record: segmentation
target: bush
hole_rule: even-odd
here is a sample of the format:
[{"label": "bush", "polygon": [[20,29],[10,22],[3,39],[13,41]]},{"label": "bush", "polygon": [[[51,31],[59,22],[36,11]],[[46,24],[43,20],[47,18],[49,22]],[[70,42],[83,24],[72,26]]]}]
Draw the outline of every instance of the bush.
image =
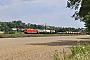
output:
[{"label": "bush", "polygon": [[2,34],[1,36],[0,34],[0,38],[3,38]]},{"label": "bush", "polygon": [[15,34],[15,32],[13,31],[9,31],[8,35],[9,34]]},{"label": "bush", "polygon": [[73,47],[71,48],[72,54],[73,55],[68,58],[66,57],[65,56],[63,52],[64,58],[65,59],[60,59],[59,55],[61,54],[57,55],[59,54],[57,52],[54,56],[54,60],[90,60],[90,44],[88,43],[83,44],[85,45],[79,45],[75,47]]}]

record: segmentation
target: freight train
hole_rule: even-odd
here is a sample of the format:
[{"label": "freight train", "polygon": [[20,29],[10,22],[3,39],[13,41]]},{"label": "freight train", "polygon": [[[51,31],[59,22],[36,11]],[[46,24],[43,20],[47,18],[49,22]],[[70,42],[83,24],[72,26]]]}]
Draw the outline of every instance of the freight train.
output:
[{"label": "freight train", "polygon": [[86,32],[67,32],[69,31],[63,32],[57,32],[54,30],[48,30],[36,29],[25,29],[24,32],[26,34],[86,34]]}]

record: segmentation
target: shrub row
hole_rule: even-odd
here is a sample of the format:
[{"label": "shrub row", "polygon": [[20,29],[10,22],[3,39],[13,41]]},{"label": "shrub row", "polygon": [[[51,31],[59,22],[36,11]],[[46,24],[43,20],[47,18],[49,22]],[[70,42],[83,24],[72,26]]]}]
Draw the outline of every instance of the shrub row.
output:
[{"label": "shrub row", "polygon": [[75,36],[75,34],[0,34],[0,38],[12,38],[25,37],[43,37],[56,36]]}]

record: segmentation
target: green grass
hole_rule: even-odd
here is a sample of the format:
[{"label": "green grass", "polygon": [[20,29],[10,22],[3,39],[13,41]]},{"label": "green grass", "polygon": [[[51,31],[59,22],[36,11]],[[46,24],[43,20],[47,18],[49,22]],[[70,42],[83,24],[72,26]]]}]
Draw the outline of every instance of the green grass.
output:
[{"label": "green grass", "polygon": [[64,51],[63,54],[64,58],[61,58],[59,55],[63,53],[58,54],[57,52],[54,56],[54,60],[90,60],[90,44],[88,43],[87,43],[83,45],[79,45],[75,47],[73,47],[71,48],[72,56],[68,57],[67,58]]}]

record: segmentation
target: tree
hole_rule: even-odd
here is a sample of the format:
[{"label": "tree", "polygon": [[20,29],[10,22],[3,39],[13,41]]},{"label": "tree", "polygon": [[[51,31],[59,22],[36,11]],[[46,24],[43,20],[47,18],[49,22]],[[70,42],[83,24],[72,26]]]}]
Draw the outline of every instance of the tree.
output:
[{"label": "tree", "polygon": [[89,27],[87,29],[89,32],[90,34],[90,14],[88,15],[87,15],[84,17],[85,27]]},{"label": "tree", "polygon": [[90,30],[90,0],[68,0],[67,3],[67,7],[73,9],[75,9],[76,10],[72,17],[76,20],[79,20],[85,22],[85,27],[89,28],[88,29],[89,32]]}]

